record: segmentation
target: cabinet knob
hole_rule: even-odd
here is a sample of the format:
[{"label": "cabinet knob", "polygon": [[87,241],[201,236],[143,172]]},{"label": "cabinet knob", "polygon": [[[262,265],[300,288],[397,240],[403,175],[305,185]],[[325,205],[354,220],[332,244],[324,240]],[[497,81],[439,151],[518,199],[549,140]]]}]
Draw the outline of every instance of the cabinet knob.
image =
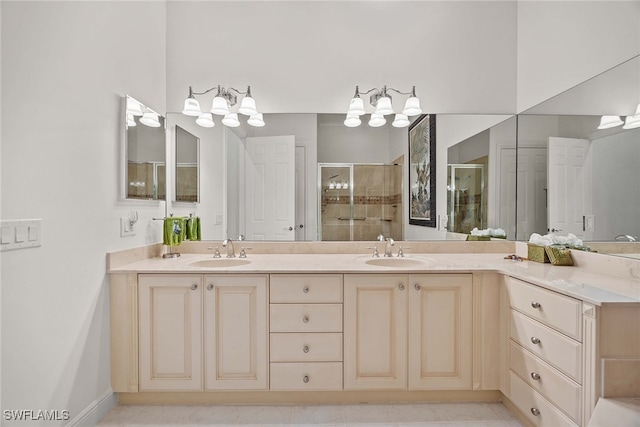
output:
[{"label": "cabinet knob", "polygon": [[307,323],[309,322],[309,318],[308,316],[304,316],[302,320],[303,320],[303,323]]},{"label": "cabinet knob", "polygon": [[309,376],[305,375],[303,378],[303,382],[306,383],[310,382],[309,381]]},{"label": "cabinet knob", "polygon": [[540,414],[540,413],[539,409],[535,408],[531,408],[531,413],[535,416],[539,416]]},{"label": "cabinet knob", "polygon": [[414,285],[414,286],[416,290],[420,290],[421,289],[421,285],[417,284]]},{"label": "cabinet knob", "polygon": [[304,286],[303,288],[303,292],[306,293],[310,292],[309,291],[309,287],[308,286]]},{"label": "cabinet knob", "polygon": [[539,302],[533,301],[532,300],[531,305],[532,307],[537,309],[541,307],[541,304]]},{"label": "cabinet knob", "polygon": [[198,287],[198,285],[196,284],[192,284],[191,286],[191,290],[196,290]]},{"label": "cabinet knob", "polygon": [[540,380],[541,376],[537,373],[535,372],[531,372],[531,375],[532,379],[537,381]]},{"label": "cabinet knob", "polygon": [[303,348],[303,352],[306,353],[308,353],[310,349],[309,350],[309,346],[305,345]]},{"label": "cabinet knob", "polygon": [[213,287],[213,284],[209,284],[207,287],[207,291],[208,289],[209,291],[213,289],[214,285]]},{"label": "cabinet knob", "polygon": [[540,344],[541,340],[539,338],[535,337],[531,337],[531,342],[534,344]]},{"label": "cabinet knob", "polygon": [[404,290],[405,289],[405,285],[403,284],[399,284],[398,287],[400,290]]}]

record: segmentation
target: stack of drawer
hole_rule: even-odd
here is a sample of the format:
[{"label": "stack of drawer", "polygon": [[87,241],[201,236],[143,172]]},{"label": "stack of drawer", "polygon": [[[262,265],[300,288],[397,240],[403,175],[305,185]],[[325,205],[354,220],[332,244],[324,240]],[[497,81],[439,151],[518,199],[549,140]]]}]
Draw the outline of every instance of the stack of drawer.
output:
[{"label": "stack of drawer", "polygon": [[509,344],[509,373],[510,399],[535,425],[556,427],[581,425],[582,401],[582,340],[581,301],[560,294],[513,278],[508,278],[507,283],[510,307]]},{"label": "stack of drawer", "polygon": [[297,274],[272,274],[270,278],[270,390],[341,390],[343,386],[343,277],[339,274],[313,275]]}]

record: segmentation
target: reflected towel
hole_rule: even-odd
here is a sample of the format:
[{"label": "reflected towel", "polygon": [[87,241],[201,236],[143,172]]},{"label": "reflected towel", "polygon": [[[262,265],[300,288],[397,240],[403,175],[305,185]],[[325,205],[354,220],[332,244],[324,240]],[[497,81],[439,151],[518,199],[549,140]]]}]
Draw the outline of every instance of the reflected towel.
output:
[{"label": "reflected towel", "polygon": [[178,218],[168,217],[170,218],[165,218],[164,223],[163,244],[169,246],[176,246],[180,245],[185,238],[186,230],[185,222],[184,218]]},{"label": "reflected towel", "polygon": [[186,220],[186,239],[192,241],[196,240],[201,241],[201,221],[199,217],[191,217]]}]

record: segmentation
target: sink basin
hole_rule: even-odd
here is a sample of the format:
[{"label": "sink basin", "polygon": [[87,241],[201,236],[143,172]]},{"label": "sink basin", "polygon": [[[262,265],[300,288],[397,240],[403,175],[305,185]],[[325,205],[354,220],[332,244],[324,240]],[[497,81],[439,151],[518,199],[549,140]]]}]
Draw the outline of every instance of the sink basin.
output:
[{"label": "sink basin", "polygon": [[228,258],[214,258],[210,259],[195,261],[188,264],[193,267],[212,268],[217,268],[232,267],[250,264],[252,262],[246,259]]},{"label": "sink basin", "polygon": [[370,265],[388,267],[413,267],[422,266],[426,264],[421,261],[416,259],[406,258],[373,258],[366,261],[365,263]]}]

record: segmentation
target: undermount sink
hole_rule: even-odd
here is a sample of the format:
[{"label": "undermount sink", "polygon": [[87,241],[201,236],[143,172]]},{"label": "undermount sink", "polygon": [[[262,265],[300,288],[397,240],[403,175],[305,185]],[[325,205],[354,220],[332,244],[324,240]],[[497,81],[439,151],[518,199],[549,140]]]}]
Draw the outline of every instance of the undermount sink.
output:
[{"label": "undermount sink", "polygon": [[365,263],[370,265],[388,267],[414,267],[426,265],[423,261],[415,259],[407,258],[392,258],[388,257],[386,258],[373,258],[366,261]]},{"label": "undermount sink", "polygon": [[232,267],[250,264],[252,262],[246,259],[228,258],[214,258],[210,259],[195,261],[188,264],[193,267],[211,268],[215,268]]}]

